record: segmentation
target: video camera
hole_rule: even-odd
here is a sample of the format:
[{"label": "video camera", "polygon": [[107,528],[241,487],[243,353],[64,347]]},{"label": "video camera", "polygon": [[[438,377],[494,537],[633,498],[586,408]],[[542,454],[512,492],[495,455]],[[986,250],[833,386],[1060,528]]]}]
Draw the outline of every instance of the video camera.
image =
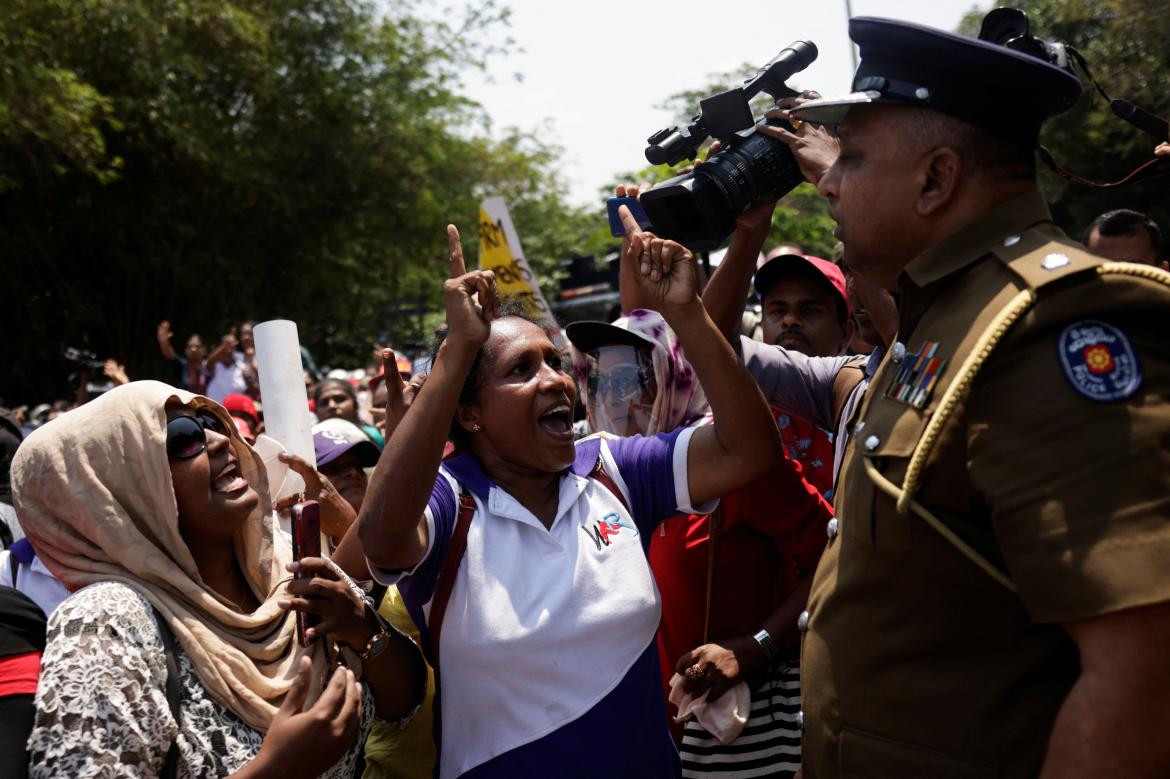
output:
[{"label": "video camera", "polygon": [[[640,201],[658,235],[678,241],[694,251],[718,247],[734,229],[737,217],[757,203],[781,198],[804,180],[790,149],[781,142],[759,133],[748,101],[762,91],[775,99],[798,95],[784,82],[814,61],[819,53],[811,41],[799,41],[792,43],[739,87],[700,100],[700,111],[686,128],[669,127],[650,136],[645,154],[649,163],[674,165],[685,159],[694,159],[707,137],[719,138],[723,146],[695,171],[669,179],[641,194]],[[769,120],[765,123],[793,130],[787,123]]]},{"label": "video camera", "polygon": [[105,361],[98,359],[97,355],[91,351],[68,346],[64,351],[64,356],[66,360],[78,364],[81,368],[90,372],[94,372],[101,373],[104,369]]}]

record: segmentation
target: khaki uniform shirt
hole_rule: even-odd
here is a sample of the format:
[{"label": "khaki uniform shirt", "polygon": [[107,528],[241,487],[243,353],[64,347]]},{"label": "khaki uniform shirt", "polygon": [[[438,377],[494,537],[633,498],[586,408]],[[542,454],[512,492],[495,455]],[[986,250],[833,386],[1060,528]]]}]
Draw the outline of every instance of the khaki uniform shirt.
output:
[{"label": "khaki uniform shirt", "polygon": [[[804,776],[1033,776],[1039,771],[1056,713],[1079,673],[1077,648],[1059,624],[1170,599],[1170,289],[1156,271],[1098,273],[1103,261],[1089,255],[1054,227],[1038,192],[1002,204],[914,260],[905,269],[899,341],[884,358],[852,423],[837,495],[838,522],[816,573],[804,624],[802,667]],[[1011,578],[1018,594],[997,582],[915,513],[898,514],[895,501],[865,471],[866,459],[892,484],[903,485],[910,458],[947,389],[988,324],[1023,290],[1033,289],[1037,299],[1009,329],[976,373],[968,395],[947,418],[930,452],[915,499]],[[937,342],[936,357],[948,360],[920,407],[887,396],[903,365],[924,342]],[[1099,338],[1078,338],[1070,324],[1100,322],[1120,338],[1102,350]],[[1102,387],[1113,399],[1085,395]]]}]

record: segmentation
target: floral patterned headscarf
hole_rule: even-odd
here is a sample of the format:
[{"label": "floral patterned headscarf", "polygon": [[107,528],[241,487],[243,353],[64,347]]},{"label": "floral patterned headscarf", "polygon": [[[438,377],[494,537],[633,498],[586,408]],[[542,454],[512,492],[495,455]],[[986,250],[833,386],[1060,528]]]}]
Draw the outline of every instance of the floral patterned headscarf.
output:
[{"label": "floral patterned headscarf", "polygon": [[[613,327],[628,331],[645,340],[650,348],[654,377],[657,389],[644,434],[653,435],[692,425],[709,415],[709,408],[702,388],[675,335],[658,312],[642,309],[635,309],[612,323]],[[574,351],[574,366],[579,385],[583,388],[588,386],[590,362]],[[590,401],[585,392],[587,408]],[[592,420],[594,409],[589,409]]]}]

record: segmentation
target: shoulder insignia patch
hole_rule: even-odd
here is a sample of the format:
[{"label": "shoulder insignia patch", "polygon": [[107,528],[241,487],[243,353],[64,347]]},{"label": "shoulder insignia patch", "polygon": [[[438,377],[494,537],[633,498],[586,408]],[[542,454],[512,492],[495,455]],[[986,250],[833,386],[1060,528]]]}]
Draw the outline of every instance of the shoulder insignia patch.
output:
[{"label": "shoulder insignia patch", "polygon": [[1066,377],[1073,388],[1090,399],[1104,403],[1124,400],[1134,395],[1142,381],[1141,367],[1131,340],[1121,329],[1104,322],[1084,319],[1069,326],[1060,334],[1058,346],[1060,361]]}]

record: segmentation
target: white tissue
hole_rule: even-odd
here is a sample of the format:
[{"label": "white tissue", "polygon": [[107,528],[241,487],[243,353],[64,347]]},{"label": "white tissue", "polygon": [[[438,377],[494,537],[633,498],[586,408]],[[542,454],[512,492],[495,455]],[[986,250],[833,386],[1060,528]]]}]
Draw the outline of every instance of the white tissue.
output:
[{"label": "white tissue", "polygon": [[726,745],[737,739],[747,723],[750,714],[751,700],[750,690],[745,682],[739,682],[713,703],[706,702],[706,692],[697,698],[685,693],[682,684],[685,678],[676,672],[671,679],[668,700],[676,705],[678,712],[675,720],[680,722],[693,715],[699,724],[722,744]]}]

